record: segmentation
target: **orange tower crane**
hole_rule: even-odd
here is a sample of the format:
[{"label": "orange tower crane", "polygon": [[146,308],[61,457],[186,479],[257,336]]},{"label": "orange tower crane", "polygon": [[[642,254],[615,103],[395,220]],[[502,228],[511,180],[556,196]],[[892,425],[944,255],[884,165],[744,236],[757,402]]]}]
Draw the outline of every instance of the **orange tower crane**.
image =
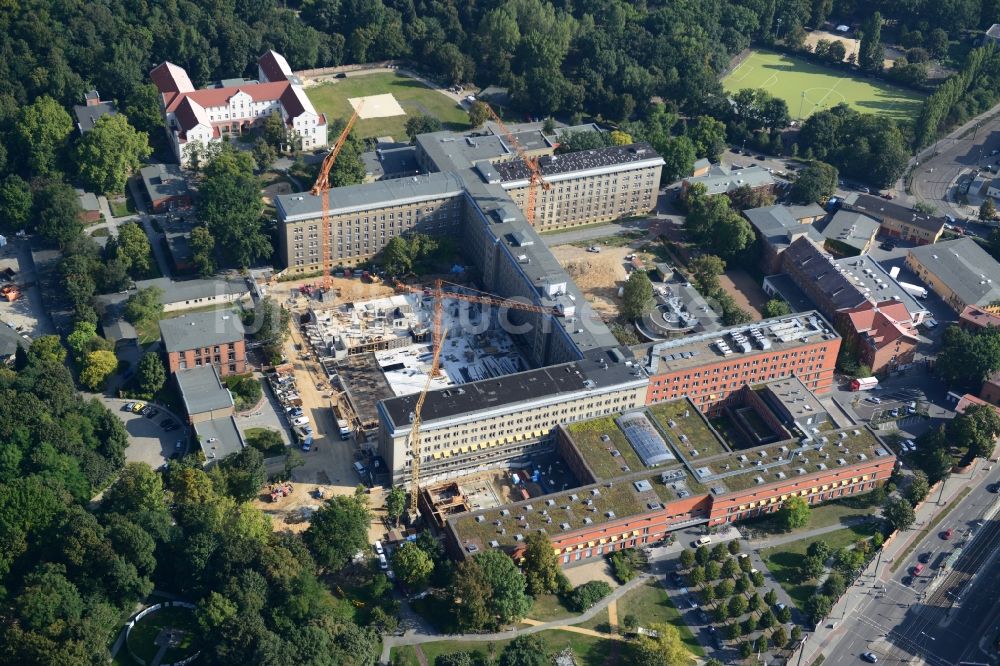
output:
[{"label": "orange tower crane", "polygon": [[483,102],[490,116],[500,129],[506,139],[514,149],[522,161],[529,168],[530,175],[526,201],[525,215],[530,225],[534,227],[535,215],[535,207],[537,196],[537,191],[539,186],[546,191],[551,190],[551,184],[542,178],[541,169],[537,157],[529,156],[514,135],[506,126],[493,109],[487,104]]},{"label": "orange tower crane", "polygon": [[411,469],[410,515],[414,517],[418,515],[419,477],[420,470],[421,454],[420,429],[422,409],[433,378],[438,374],[443,341],[447,333],[446,329],[435,336],[436,340],[433,352],[432,367],[424,387],[417,400],[414,410],[410,437],[412,458]]},{"label": "orange tower crane", "polygon": [[358,118],[364,102],[360,102],[333,146],[324,158],[316,180],[311,190],[311,194],[322,197],[322,214],[321,237],[323,281],[324,292],[329,292],[332,287],[332,278],[330,272],[332,268],[332,251],[330,235],[329,204],[329,192],[331,187],[329,180],[330,172],[354,125]]}]

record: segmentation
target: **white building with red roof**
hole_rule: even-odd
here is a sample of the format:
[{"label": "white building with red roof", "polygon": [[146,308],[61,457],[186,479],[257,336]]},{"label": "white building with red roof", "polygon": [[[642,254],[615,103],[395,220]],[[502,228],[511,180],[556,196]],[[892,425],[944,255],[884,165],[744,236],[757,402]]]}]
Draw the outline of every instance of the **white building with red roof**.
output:
[{"label": "white building with red roof", "polygon": [[317,112],[303,90],[301,82],[293,73],[284,57],[269,50],[258,61],[258,80],[239,79],[223,81],[212,87],[196,90],[184,69],[170,62],[164,62],[150,72],[150,76],[160,95],[166,126],[178,161],[183,165],[188,164],[195,145],[202,147],[214,142],[220,142],[228,135],[239,135],[243,130],[261,125],[268,116],[279,113],[289,131],[301,139],[301,149],[313,149],[327,145],[327,121],[325,115]]}]

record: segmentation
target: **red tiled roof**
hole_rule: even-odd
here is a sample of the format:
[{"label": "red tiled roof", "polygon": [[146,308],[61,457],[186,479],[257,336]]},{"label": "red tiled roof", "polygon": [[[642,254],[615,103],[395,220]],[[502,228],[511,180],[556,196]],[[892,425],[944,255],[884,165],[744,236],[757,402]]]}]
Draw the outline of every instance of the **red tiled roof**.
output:
[{"label": "red tiled roof", "polygon": [[268,81],[273,82],[284,80],[291,72],[286,60],[271,49],[259,58],[258,64],[264,75]]},{"label": "red tiled roof", "polygon": [[179,105],[182,98],[188,97],[204,108],[226,106],[230,98],[238,92],[242,92],[248,95],[255,101],[269,101],[281,99],[286,90],[292,87],[288,81],[279,81],[277,82],[250,84],[236,87],[210,88],[189,92],[185,95],[177,95],[166,107],[167,112],[173,111]]},{"label": "red tiled roof", "polygon": [[972,394],[964,394],[956,406],[956,413],[963,414],[968,407],[975,405],[987,405],[993,407],[994,410],[997,410],[997,407],[986,401]]},{"label": "red tiled roof", "polygon": [[845,311],[855,331],[868,339],[878,348],[894,343],[901,338],[905,338],[914,343],[918,342],[918,334],[910,322],[910,316],[904,305],[897,301],[885,301],[877,304],[867,302],[853,309]]},{"label": "red tiled roof", "polygon": [[1000,317],[992,314],[982,309],[975,306],[966,306],[960,315],[959,319],[980,328],[1000,326]]},{"label": "red tiled roof", "polygon": [[195,89],[184,69],[168,61],[164,61],[150,72],[150,76],[154,84],[161,94],[190,92]]}]

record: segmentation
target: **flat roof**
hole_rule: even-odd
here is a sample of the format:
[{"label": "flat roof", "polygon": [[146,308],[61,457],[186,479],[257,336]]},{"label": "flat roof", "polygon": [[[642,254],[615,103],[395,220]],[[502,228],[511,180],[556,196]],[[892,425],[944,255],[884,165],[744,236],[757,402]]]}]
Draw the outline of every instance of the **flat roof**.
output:
[{"label": "flat roof", "polygon": [[[663,160],[648,143],[639,142],[624,146],[613,146],[548,156],[537,158],[543,177],[551,178],[562,174],[605,170],[622,165],[636,165],[649,161],[649,166],[665,164]],[[494,165],[503,182],[509,185],[521,181],[527,181],[532,174],[522,160],[510,160]]]},{"label": "flat roof", "polygon": [[220,418],[197,422],[193,426],[203,452],[208,462],[218,461],[241,450],[246,445],[233,416]]},{"label": "flat roof", "polygon": [[895,300],[903,303],[912,318],[917,321],[930,314],[928,309],[919,301],[901,287],[898,281],[887,272],[881,264],[866,254],[854,257],[847,257],[836,260],[836,265],[842,269],[844,275],[858,288],[876,301]]},{"label": "flat roof", "polygon": [[[451,172],[437,172],[402,178],[382,180],[371,183],[334,188],[329,192],[330,214],[358,212],[391,205],[401,205],[458,196],[464,191],[461,179]],[[318,218],[322,215],[322,197],[305,192],[275,196],[274,201],[280,221],[285,223]]]},{"label": "flat roof", "polygon": [[841,209],[835,213],[822,230],[822,234],[826,239],[842,243],[863,252],[876,234],[880,226],[878,221],[864,214],[854,211]]},{"label": "flat roof", "polygon": [[743,214],[764,240],[773,247],[786,247],[799,235],[804,235],[817,242],[823,242],[823,235],[811,224],[803,224],[794,214],[790,207],[779,205],[769,206],[745,210]]},{"label": "flat roof", "polygon": [[181,196],[187,194],[188,186],[182,171],[178,165],[157,163],[142,168],[140,172],[145,189],[152,200],[175,196]]},{"label": "flat roof", "polygon": [[505,144],[500,137],[488,131],[479,133],[463,135],[448,131],[441,131],[417,135],[415,142],[418,150],[423,152],[440,171],[451,171],[457,169],[466,169],[483,160],[492,161],[502,157],[511,157],[515,155]]},{"label": "flat roof", "polygon": [[231,394],[223,384],[214,365],[210,365],[188,369],[180,370],[175,374],[185,408],[189,416],[234,406]]},{"label": "flat roof", "polygon": [[795,375],[771,381],[760,387],[771,395],[773,399],[791,414],[793,419],[801,418],[806,419],[811,415],[816,416],[826,414],[827,410],[811,390]]},{"label": "flat roof", "polygon": [[686,178],[685,182],[689,185],[701,184],[705,186],[707,195],[723,194],[745,185],[752,188],[774,185],[774,180],[771,174],[762,167],[751,167],[739,170],[731,170],[727,167],[722,165],[715,165],[709,174],[702,176]]},{"label": "flat roof", "polygon": [[12,356],[16,353],[18,346],[27,349],[30,343],[8,324],[4,323],[0,323],[0,356],[7,357]]},{"label": "flat roof", "polygon": [[972,239],[967,237],[961,239],[914,247],[909,250],[909,254],[960,298],[967,305],[985,305],[1000,299],[1000,264]]},{"label": "flat roof", "polygon": [[200,348],[243,340],[244,332],[242,323],[235,314],[221,310],[201,313],[194,313],[159,321],[159,327],[165,350],[169,352]]},{"label": "flat roof", "polygon": [[[728,360],[735,360],[745,355],[794,349],[806,344],[840,337],[817,310],[799,313],[697,334],[660,343],[649,348],[649,360],[647,370],[651,376]],[[739,343],[742,338],[746,341],[745,352]],[[726,344],[720,349],[719,343],[721,339]]]},{"label": "flat roof", "polygon": [[[632,383],[639,385],[646,383],[646,376],[637,364],[623,359],[617,362],[611,353],[604,352],[579,361],[561,364],[428,392],[421,412],[423,426],[429,428],[436,422],[457,418],[473,419],[480,413],[500,409],[507,411],[519,404],[527,405],[534,402],[563,401],[572,393],[582,394],[616,388]],[[411,415],[415,409],[418,393],[383,400],[379,405],[393,431],[409,430]]]}]

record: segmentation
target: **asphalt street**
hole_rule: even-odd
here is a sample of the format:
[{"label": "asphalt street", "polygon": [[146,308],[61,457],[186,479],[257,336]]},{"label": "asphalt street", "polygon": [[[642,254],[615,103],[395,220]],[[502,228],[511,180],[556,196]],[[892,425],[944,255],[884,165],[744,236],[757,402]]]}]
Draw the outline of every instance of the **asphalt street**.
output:
[{"label": "asphalt street", "polygon": [[[1000,585],[995,556],[1000,542],[1000,521],[994,516],[977,526],[987,512],[1000,502],[1000,496],[987,492],[986,485],[1000,480],[1000,468],[974,476],[970,482],[971,492],[906,555],[893,573],[889,559],[883,562],[874,576],[863,575],[858,584],[866,588],[866,599],[846,619],[833,617],[830,622],[843,622],[841,639],[824,650],[826,657],[824,664],[858,664],[862,653],[870,651],[884,664],[910,663],[914,657],[931,666],[952,666],[962,661],[989,662],[989,654],[981,651],[995,636],[1000,610],[995,604]],[[954,529],[953,538],[946,540],[943,536],[947,529]],[[924,561],[923,570],[917,575],[914,568]],[[949,567],[945,563],[949,557],[954,560]],[[962,483],[957,478],[949,483]]]}]

